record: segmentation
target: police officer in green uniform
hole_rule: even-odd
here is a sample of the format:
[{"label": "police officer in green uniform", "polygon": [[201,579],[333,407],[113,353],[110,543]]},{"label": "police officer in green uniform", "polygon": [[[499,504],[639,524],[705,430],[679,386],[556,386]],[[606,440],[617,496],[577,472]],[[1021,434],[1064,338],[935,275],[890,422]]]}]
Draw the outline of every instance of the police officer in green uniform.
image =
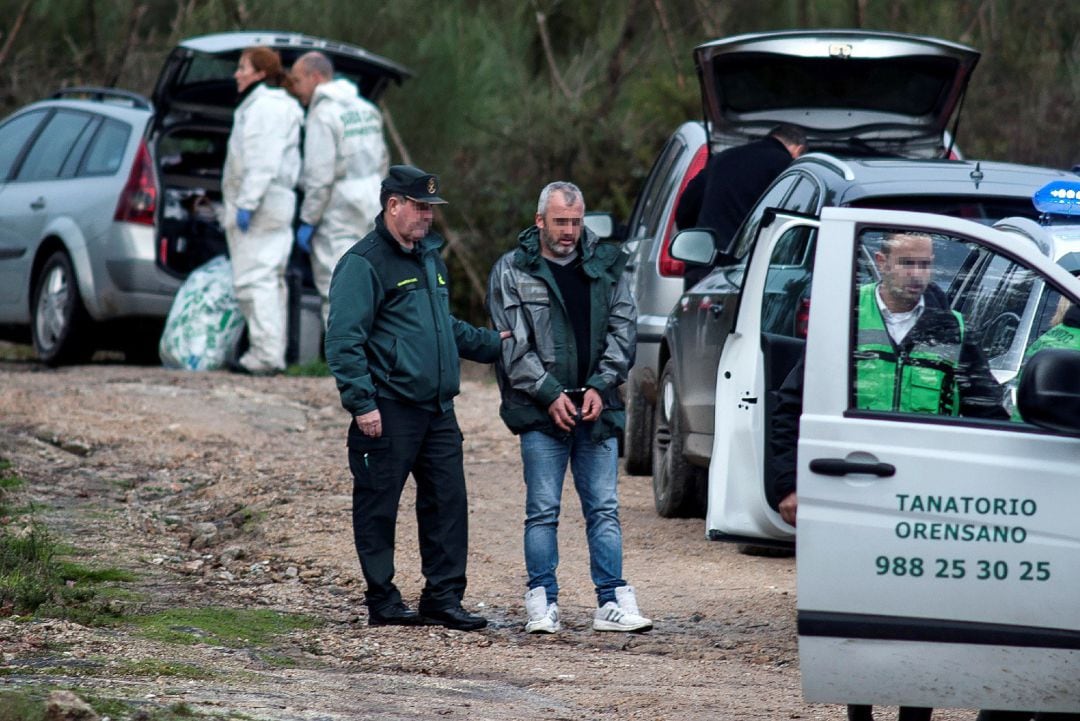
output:
[{"label": "police officer in green uniform", "polygon": [[[329,292],[330,306],[325,343],[326,360],[336,379],[343,406],[353,417],[348,434],[349,463],[354,479],[352,512],[355,543],[365,581],[370,625],[437,624],[460,630],[475,630],[486,626],[486,619],[463,610],[461,603],[466,585],[467,507],[461,436],[452,400],[459,391],[459,356],[479,362],[493,362],[499,353],[500,333],[472,326],[450,315],[448,270],[439,253],[444,240],[430,231],[434,205],[447,202],[440,197],[438,178],[413,166],[392,166],[381,185],[380,208],[373,231],[349,249],[335,268]],[[393,581],[395,528],[401,492],[410,471],[417,483],[416,509],[423,576],[426,580],[416,612],[407,607]]]}]

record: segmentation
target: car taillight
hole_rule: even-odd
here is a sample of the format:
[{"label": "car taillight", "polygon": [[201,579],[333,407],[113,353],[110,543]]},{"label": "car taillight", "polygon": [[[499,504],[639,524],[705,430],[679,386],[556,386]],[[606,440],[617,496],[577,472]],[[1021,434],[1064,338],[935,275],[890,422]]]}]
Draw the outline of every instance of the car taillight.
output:
[{"label": "car taillight", "polygon": [[[669,250],[674,233],[674,223],[675,215],[673,211],[664,230],[658,260],[658,271],[661,277],[681,277],[685,276],[686,266],[684,262],[671,257]],[[708,145],[704,144],[696,152],[681,181],[678,193],[679,201],[687,185],[704,167],[708,158]]]},{"label": "car taillight", "polygon": [[157,194],[152,162],[146,143],[141,141],[127,182],[120,196],[114,216],[114,220],[147,225],[153,225],[156,210]]},{"label": "car taillight", "polygon": [[810,305],[810,298],[803,298],[799,301],[795,316],[795,333],[798,338],[806,338],[808,334],[808,329]]},{"label": "car taillight", "polygon": [[668,245],[663,246],[658,266],[659,274],[663,277],[681,277],[685,275],[685,263],[670,257],[668,250]]}]

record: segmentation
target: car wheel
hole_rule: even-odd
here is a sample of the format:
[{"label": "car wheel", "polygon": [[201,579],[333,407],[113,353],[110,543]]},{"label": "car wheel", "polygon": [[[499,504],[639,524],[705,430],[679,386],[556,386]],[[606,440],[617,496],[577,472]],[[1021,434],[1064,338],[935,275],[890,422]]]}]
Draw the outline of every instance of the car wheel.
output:
[{"label": "car wheel", "polygon": [[683,455],[685,441],[677,390],[670,360],[665,366],[660,380],[654,417],[655,421],[652,458],[654,502],[658,515],[669,518],[704,516],[704,509],[702,500],[706,474],[704,470],[688,462]]},{"label": "car wheel", "polygon": [[95,350],[88,340],[88,332],[91,322],[80,297],[77,280],[71,260],[65,252],[59,250],[49,258],[42,268],[35,283],[32,311],[32,334],[34,347],[40,360],[51,366],[86,361]]},{"label": "car wheel", "polygon": [[631,380],[627,385],[626,417],[624,448],[625,472],[632,475],[648,475],[652,470],[653,428],[653,417],[654,409],[641,392],[639,385]]}]

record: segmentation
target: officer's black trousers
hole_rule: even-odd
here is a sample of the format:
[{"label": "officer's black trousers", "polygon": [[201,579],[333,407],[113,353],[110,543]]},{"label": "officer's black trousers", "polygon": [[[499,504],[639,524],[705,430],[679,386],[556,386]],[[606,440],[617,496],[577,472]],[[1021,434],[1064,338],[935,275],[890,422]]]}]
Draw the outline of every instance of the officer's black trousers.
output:
[{"label": "officer's black trousers", "polygon": [[422,572],[426,580],[420,599],[419,610],[435,610],[460,605],[466,585],[467,537],[467,499],[463,466],[462,435],[453,410],[442,413],[431,412],[408,404],[380,398],[378,403],[382,424],[381,438],[362,436],[354,421],[349,431],[348,443],[350,468],[353,475],[353,518],[354,540],[367,587],[366,602],[369,609],[378,612],[402,600],[394,582],[394,542],[398,508],[403,487],[410,471],[417,483],[416,509]]}]

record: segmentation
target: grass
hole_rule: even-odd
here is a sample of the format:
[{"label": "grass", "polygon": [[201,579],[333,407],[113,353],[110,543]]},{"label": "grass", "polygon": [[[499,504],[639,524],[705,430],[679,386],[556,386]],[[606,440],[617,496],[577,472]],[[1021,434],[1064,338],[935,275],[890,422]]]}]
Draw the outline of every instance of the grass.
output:
[{"label": "grass", "polygon": [[32,691],[23,690],[19,691],[0,691],[0,721],[43,721],[45,717],[45,708],[44,699]]},{"label": "grass", "polygon": [[12,465],[8,460],[0,458],[0,498],[3,498],[3,492],[21,487],[24,481],[18,475],[11,471]]},{"label": "grass", "polygon": [[207,643],[213,645],[236,647],[265,646],[276,637],[297,630],[314,628],[321,624],[318,620],[305,616],[281,613],[264,609],[210,608],[173,609],[150,615],[135,617],[134,622],[144,637],[168,643],[185,644]]},{"label": "grass", "polygon": [[315,359],[305,363],[289,365],[286,369],[284,374],[288,376],[305,377],[326,377],[331,375],[329,368],[325,360],[319,359]]},{"label": "grass", "polygon": [[96,584],[121,582],[128,583],[136,581],[138,577],[134,574],[126,570],[114,568],[91,568],[67,561],[57,562],[57,572],[66,581]]},{"label": "grass", "polygon": [[[30,517],[29,522],[0,526],[0,616],[16,614],[61,617],[92,625],[101,625],[115,620],[117,614],[111,610],[107,598],[98,593],[104,585],[133,582],[137,578],[129,572],[113,568],[95,568],[60,559],[60,555],[74,555],[77,551],[63,546],[51,536],[46,527]],[[22,479],[12,472],[10,460],[0,459],[0,517],[10,517],[14,511],[11,505],[14,493],[24,485]]]},{"label": "grass", "polygon": [[6,530],[0,531],[0,615],[32,612],[58,595],[62,580],[55,575],[56,565],[54,561],[55,546],[44,527],[35,523],[13,532]]},{"label": "grass", "polygon": [[[174,702],[166,706],[159,707],[145,701],[134,701],[118,698],[105,698],[87,694],[80,690],[75,690],[76,695],[83,699],[101,719],[107,717],[116,721],[139,719],[143,721],[181,721],[187,719],[208,718],[207,715],[199,713],[183,702]],[[45,721],[47,697],[52,689],[44,688],[30,688],[10,691],[0,690],[0,721]],[[240,718],[240,715],[231,714],[225,718]]]}]

